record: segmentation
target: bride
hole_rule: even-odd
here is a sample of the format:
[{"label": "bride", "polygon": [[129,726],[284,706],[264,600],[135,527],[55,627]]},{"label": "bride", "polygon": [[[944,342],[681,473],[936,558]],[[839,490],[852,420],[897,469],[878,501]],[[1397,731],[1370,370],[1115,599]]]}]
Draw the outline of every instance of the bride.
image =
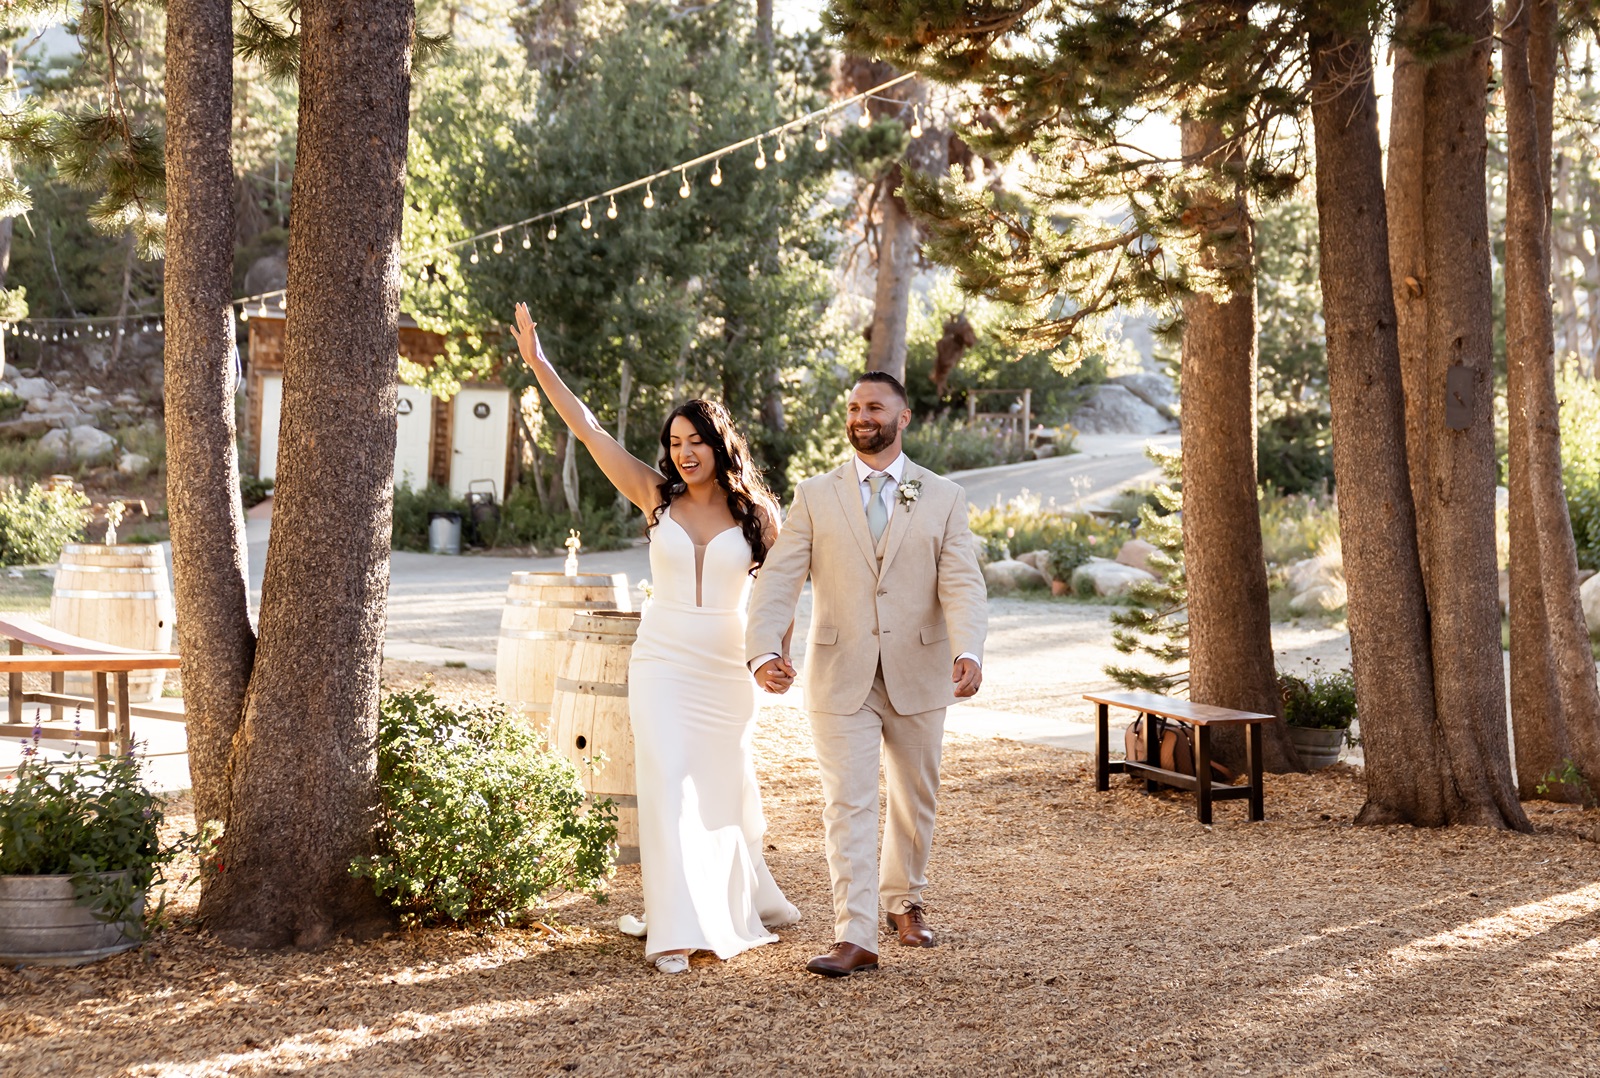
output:
[{"label": "bride", "polygon": [[777,510],[724,407],[694,399],[673,410],[662,429],[659,470],[632,455],[605,431],[547,361],[525,304],[518,303],[514,332],[521,354],[547,398],[620,492],[648,515],[653,596],[640,625],[629,668],[629,710],[634,739],[647,957],[664,973],[684,973],[690,952],[705,949],[724,959],[778,938],[765,927],[795,923],[800,916],[775,883],[761,855],[765,826],[751,748],[756,707],[755,683],[744,661],[745,608],[751,581],[777,537]]}]

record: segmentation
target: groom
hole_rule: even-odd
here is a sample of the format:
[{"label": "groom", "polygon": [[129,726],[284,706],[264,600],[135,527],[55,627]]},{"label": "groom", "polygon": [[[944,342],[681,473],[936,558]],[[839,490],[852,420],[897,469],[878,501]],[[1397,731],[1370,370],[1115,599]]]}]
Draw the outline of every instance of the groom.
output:
[{"label": "groom", "polygon": [[[836,922],[833,948],[807,963],[807,970],[835,978],[878,966],[878,901],[902,945],[934,946],[921,901],[934,824],[945,708],[957,697],[971,697],[979,691],[987,614],[986,591],[968,526],[966,497],[959,486],[910,462],[902,452],[902,435],[911,418],[905,388],[886,372],[866,372],[848,397],[848,436],[857,454],[841,468],[798,485],[791,511],[755,582],[746,643],[747,658],[759,684],[770,693],[786,692],[796,673],[782,646],[808,573],[813,581],[814,605],[809,639],[806,696],[823,781],[825,832]],[[880,751],[886,752],[887,810],[881,881],[878,857]]]}]

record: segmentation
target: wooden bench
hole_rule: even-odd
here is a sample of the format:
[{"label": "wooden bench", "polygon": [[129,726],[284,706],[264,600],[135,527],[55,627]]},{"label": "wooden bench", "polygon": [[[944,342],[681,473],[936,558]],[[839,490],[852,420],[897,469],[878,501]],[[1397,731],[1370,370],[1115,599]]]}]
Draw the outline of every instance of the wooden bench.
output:
[{"label": "wooden bench", "polygon": [[[1220,708],[1143,692],[1110,692],[1083,696],[1097,705],[1096,738],[1096,790],[1109,790],[1109,776],[1115,772],[1145,777],[1147,792],[1154,792],[1159,783],[1196,792],[1197,819],[1204,824],[1212,823],[1212,803],[1219,800],[1248,799],[1248,819],[1254,823],[1264,819],[1261,723],[1274,720],[1275,716]],[[1146,716],[1154,715],[1190,726],[1194,732],[1194,755],[1196,774],[1191,776],[1139,761],[1109,759],[1109,711],[1111,707],[1127,708]],[[1213,782],[1210,730],[1213,726],[1244,725],[1248,781],[1240,785]]]},{"label": "wooden bench", "polygon": [[[132,743],[131,716],[183,722],[184,714],[130,704],[128,677],[134,671],[179,669],[178,655],[135,651],[60,632],[28,617],[0,615],[0,636],[9,639],[9,654],[0,656],[0,672],[6,676],[8,709],[7,721],[0,723],[0,736],[31,736],[36,728],[50,738],[92,741],[105,752],[114,744],[120,753],[129,752]],[[64,692],[64,675],[69,672],[89,672],[94,689],[91,697],[69,695]],[[65,708],[91,708],[95,726],[88,730],[63,723]],[[25,692],[22,680],[25,673],[49,673],[52,687],[49,692]],[[50,706],[50,722],[32,723],[21,720],[23,706],[32,703]],[[23,655],[24,645],[46,650],[50,655]]]}]

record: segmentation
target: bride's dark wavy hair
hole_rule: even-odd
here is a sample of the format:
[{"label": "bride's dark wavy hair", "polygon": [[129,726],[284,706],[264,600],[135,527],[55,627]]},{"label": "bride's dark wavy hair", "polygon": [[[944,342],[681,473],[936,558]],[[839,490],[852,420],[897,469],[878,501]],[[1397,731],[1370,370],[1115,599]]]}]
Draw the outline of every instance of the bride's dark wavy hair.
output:
[{"label": "bride's dark wavy hair", "polygon": [[654,528],[659,522],[660,513],[670,505],[674,497],[685,492],[688,487],[678,471],[671,454],[671,430],[674,420],[680,416],[689,420],[701,438],[713,450],[716,480],[725,492],[729,509],[751,550],[754,569],[763,565],[767,552],[761,516],[755,511],[758,505],[770,507],[775,504],[771,493],[752,461],[746,441],[734,426],[730,415],[723,405],[702,399],[693,399],[675,408],[665,419],[660,433],[661,455],[657,466],[665,479],[658,487],[661,501],[650,514],[649,527]]}]

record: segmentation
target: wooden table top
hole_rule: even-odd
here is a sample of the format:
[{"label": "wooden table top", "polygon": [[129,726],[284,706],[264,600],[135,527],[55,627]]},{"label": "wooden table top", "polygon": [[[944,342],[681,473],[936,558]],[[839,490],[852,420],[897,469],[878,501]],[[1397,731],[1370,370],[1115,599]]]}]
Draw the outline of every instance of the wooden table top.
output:
[{"label": "wooden table top", "polygon": [[1084,694],[1084,699],[1097,703],[1123,707],[1199,725],[1245,724],[1274,720],[1277,716],[1232,710],[1139,691]]}]

